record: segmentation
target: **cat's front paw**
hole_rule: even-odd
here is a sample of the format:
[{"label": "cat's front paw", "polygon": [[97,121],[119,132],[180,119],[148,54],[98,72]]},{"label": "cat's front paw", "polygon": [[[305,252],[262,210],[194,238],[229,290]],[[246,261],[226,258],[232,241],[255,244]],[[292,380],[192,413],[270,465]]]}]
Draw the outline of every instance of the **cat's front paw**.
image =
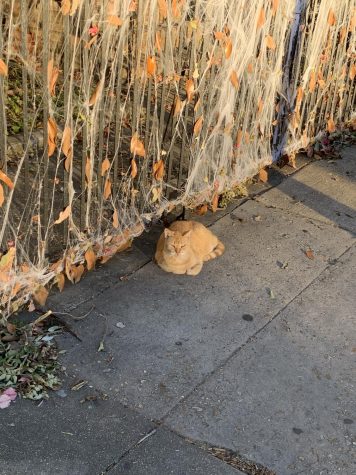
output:
[{"label": "cat's front paw", "polygon": [[195,276],[199,274],[202,269],[203,265],[203,263],[200,263],[187,270],[187,275]]}]

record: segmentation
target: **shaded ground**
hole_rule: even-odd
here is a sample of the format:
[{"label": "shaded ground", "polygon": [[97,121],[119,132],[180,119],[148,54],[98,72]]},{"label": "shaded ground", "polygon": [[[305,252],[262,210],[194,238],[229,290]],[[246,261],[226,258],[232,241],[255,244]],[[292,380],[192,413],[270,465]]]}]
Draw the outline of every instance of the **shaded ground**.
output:
[{"label": "shaded ground", "polygon": [[[312,162],[289,177],[273,171],[264,193],[231,205],[228,210],[202,218],[225,243],[227,252],[220,258],[206,264],[201,274],[195,278],[165,274],[150,261],[159,229],[136,240],[132,251],[123,254],[62,294],[53,295],[48,308],[79,316],[94,308],[85,320],[68,322],[82,342],[65,333],[59,344],[68,351],[63,358],[66,375],[63,388],[39,407],[27,401],[18,401],[1,413],[0,444],[1,474],[98,474],[102,473],[146,475],[187,474],[218,475],[245,473],[289,475],[308,474],[356,474],[355,310],[356,306],[356,147],[345,150],[342,160]],[[77,392],[70,388],[80,381],[87,381]],[[97,351],[103,341],[103,351]]]}]

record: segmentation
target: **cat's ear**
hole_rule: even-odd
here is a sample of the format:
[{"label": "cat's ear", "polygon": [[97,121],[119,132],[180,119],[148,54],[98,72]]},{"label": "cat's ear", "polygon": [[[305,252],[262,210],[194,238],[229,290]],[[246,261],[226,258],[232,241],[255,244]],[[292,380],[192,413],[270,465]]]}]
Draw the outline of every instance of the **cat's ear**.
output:
[{"label": "cat's ear", "polygon": [[193,230],[190,230],[186,232],[182,235],[185,237],[189,239],[191,237],[192,231]]},{"label": "cat's ear", "polygon": [[165,228],[164,232],[165,238],[167,238],[174,235],[174,231],[169,230],[171,229]]}]

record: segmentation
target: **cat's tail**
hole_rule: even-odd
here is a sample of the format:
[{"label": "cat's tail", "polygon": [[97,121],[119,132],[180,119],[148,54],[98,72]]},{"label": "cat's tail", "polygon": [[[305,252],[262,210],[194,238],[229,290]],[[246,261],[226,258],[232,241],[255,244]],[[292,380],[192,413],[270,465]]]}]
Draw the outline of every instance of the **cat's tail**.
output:
[{"label": "cat's tail", "polygon": [[222,255],[224,253],[225,249],[225,247],[223,243],[219,240],[215,248],[208,254],[204,260],[207,261],[215,258]]}]

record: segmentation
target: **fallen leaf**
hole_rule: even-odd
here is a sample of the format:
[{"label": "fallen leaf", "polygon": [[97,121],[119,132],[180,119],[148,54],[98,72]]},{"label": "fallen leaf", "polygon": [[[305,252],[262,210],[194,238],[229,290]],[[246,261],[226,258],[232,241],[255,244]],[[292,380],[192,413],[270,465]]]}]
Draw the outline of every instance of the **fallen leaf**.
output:
[{"label": "fallen leaf", "polygon": [[259,98],[258,103],[258,109],[257,114],[258,116],[261,115],[261,114],[263,110],[264,102],[262,98]]},{"label": "fallen leaf", "polygon": [[146,66],[147,74],[150,76],[154,76],[156,71],[156,64],[155,57],[148,57]]},{"label": "fallen leaf", "polygon": [[195,136],[198,135],[201,130],[203,122],[203,116],[200,116],[197,120],[194,125],[194,129],[193,131]]},{"label": "fallen leaf", "polygon": [[104,189],[104,194],[103,192],[104,199],[108,199],[110,196],[112,192],[112,186],[110,178],[107,178],[105,182]]},{"label": "fallen leaf", "polygon": [[0,409],[6,409],[11,403],[11,398],[5,394],[1,394],[0,397]]},{"label": "fallen leaf", "polygon": [[254,65],[250,62],[247,67],[247,72],[250,74],[252,74],[254,69],[253,66]]},{"label": "fallen leaf", "polygon": [[152,194],[152,198],[151,202],[154,203],[158,201],[160,199],[161,195],[161,190],[162,189],[155,187],[151,190]]},{"label": "fallen leaf", "polygon": [[85,269],[84,270],[84,266],[81,264],[80,264],[76,266],[75,265],[71,266],[71,270],[72,282],[77,283],[80,281]]},{"label": "fallen leaf", "polygon": [[97,260],[96,255],[93,249],[91,248],[89,248],[85,253],[85,259],[87,264],[87,268],[89,272],[95,268],[96,258]]},{"label": "fallen leaf", "polygon": [[137,155],[143,157],[145,157],[145,150],[143,142],[140,140],[137,132],[135,132],[131,140],[130,148],[131,152],[134,156]]},{"label": "fallen leaf", "polygon": [[69,217],[71,213],[71,206],[69,205],[62,211],[61,211],[58,218],[55,222],[55,224],[59,224],[61,223]]},{"label": "fallen leaf", "polygon": [[177,117],[180,113],[185,103],[185,101],[181,101],[179,97],[177,95],[175,102],[174,113],[174,117]]},{"label": "fallen leaf", "polygon": [[268,180],[268,174],[266,170],[265,169],[261,169],[259,172],[259,180],[263,182],[264,183],[266,183]]},{"label": "fallen leaf", "polygon": [[206,214],[208,210],[208,206],[207,204],[203,204],[203,205],[198,206],[194,211],[195,214],[201,216]]},{"label": "fallen leaf", "polygon": [[356,67],[355,63],[351,65],[349,72],[349,77],[351,81],[353,81],[356,75]]},{"label": "fallen leaf", "polygon": [[11,334],[15,334],[16,333],[16,329],[17,329],[16,325],[13,324],[9,322],[6,323],[6,327],[7,331]]},{"label": "fallen leaf", "polygon": [[8,388],[3,391],[3,395],[5,395],[9,397],[11,401],[14,401],[16,399],[17,395],[17,393],[15,389],[11,387]]},{"label": "fallen leaf", "polygon": [[104,342],[102,341],[101,340],[97,351],[100,352],[104,350]]},{"label": "fallen leaf", "polygon": [[107,157],[105,158],[101,165],[101,176],[104,176],[106,173],[110,168],[111,164]]},{"label": "fallen leaf", "polygon": [[303,89],[302,87],[298,87],[297,92],[296,100],[296,104],[299,105],[301,104],[303,97],[304,94]]},{"label": "fallen leaf", "polygon": [[54,62],[52,58],[48,64],[47,73],[48,71],[48,87],[50,95],[53,96],[55,95],[55,88],[56,84],[59,74],[59,70],[58,68],[54,66]]},{"label": "fallen leaf", "polygon": [[232,42],[230,38],[228,38],[225,45],[225,55],[226,59],[229,59],[231,55],[232,51]]},{"label": "fallen leaf", "polygon": [[48,130],[48,157],[51,157],[55,151],[56,147],[57,130],[57,126],[55,121],[51,116],[48,120],[47,128]]},{"label": "fallen leaf", "polygon": [[91,97],[90,98],[88,105],[91,106],[95,105],[98,99],[101,94],[103,85],[103,80],[101,80],[98,84]]},{"label": "fallen leaf", "polygon": [[235,70],[233,70],[230,75],[230,80],[235,89],[238,89],[239,83],[237,74]]},{"label": "fallen leaf", "polygon": [[327,122],[327,129],[329,133],[331,133],[335,132],[336,128],[333,118],[330,117]]},{"label": "fallen leaf", "polygon": [[1,184],[0,182],[0,206],[1,208],[3,204],[5,199],[4,194],[4,190],[2,185]]},{"label": "fallen leaf", "polygon": [[314,90],[316,85],[316,75],[315,71],[311,71],[310,75],[309,86],[309,91],[311,94]]},{"label": "fallen leaf", "polygon": [[14,184],[10,178],[2,171],[0,169],[0,181],[1,181],[7,185],[11,190],[14,188]]},{"label": "fallen leaf", "polygon": [[159,13],[161,17],[161,18],[165,19],[167,17],[167,13],[168,9],[166,0],[158,0],[158,3]]},{"label": "fallen leaf", "polygon": [[92,160],[88,157],[87,156],[85,168],[85,172],[86,182],[88,186],[90,186],[92,179],[91,161]]},{"label": "fallen leaf", "polygon": [[40,285],[36,290],[33,295],[34,300],[41,306],[44,306],[46,302],[48,295],[48,291],[44,286]]},{"label": "fallen leaf", "polygon": [[272,15],[275,15],[278,8],[279,2],[279,0],[272,0]]},{"label": "fallen leaf", "polygon": [[7,76],[8,74],[8,68],[4,61],[0,58],[0,76]]},{"label": "fallen leaf", "polygon": [[215,193],[212,200],[211,204],[211,208],[212,212],[216,212],[218,208],[219,199],[219,195],[216,193]]},{"label": "fallen leaf", "polygon": [[108,15],[107,20],[110,25],[114,26],[119,27],[123,24],[123,20],[119,17],[116,15]]},{"label": "fallen leaf", "polygon": [[190,102],[192,99],[194,95],[194,82],[192,79],[188,79],[186,83],[185,90],[186,90],[188,102]]},{"label": "fallen leaf", "polygon": [[311,260],[313,260],[315,258],[313,250],[310,248],[308,248],[308,249],[304,251],[306,256]]},{"label": "fallen leaf", "polygon": [[67,126],[64,130],[63,134],[62,143],[62,151],[65,156],[68,160],[65,160],[65,168],[68,173],[69,171],[70,165],[72,161],[72,135],[71,128]]},{"label": "fallen leaf", "polygon": [[132,159],[131,162],[131,177],[134,178],[137,176],[138,170],[137,165],[135,159]]},{"label": "fallen leaf", "polygon": [[261,8],[258,16],[257,23],[257,28],[261,28],[264,24],[266,20],[265,10],[262,8]]},{"label": "fallen leaf", "polygon": [[65,284],[65,277],[63,273],[60,273],[56,275],[56,281],[59,291],[62,292],[64,288]]},{"label": "fallen leaf", "polygon": [[61,7],[61,11],[63,15],[68,15],[70,13],[71,9],[71,0],[62,0]]},{"label": "fallen leaf", "polygon": [[116,230],[119,227],[118,212],[115,208],[114,210],[112,219],[113,221],[113,226]]},{"label": "fallen leaf", "polygon": [[276,44],[274,39],[271,35],[267,35],[265,38],[266,47],[273,50],[276,49]]},{"label": "fallen leaf", "polygon": [[0,261],[0,271],[5,272],[9,271],[12,267],[16,252],[16,250],[14,247],[10,247],[10,248],[7,253],[1,256]]},{"label": "fallen leaf", "polygon": [[161,181],[163,178],[165,169],[164,168],[164,161],[161,159],[157,161],[159,162],[154,163],[153,167],[153,171],[154,177],[157,181]]},{"label": "fallen leaf", "polygon": [[328,15],[327,21],[330,26],[331,26],[335,25],[336,21],[336,18],[334,13],[332,9],[330,9]]}]

